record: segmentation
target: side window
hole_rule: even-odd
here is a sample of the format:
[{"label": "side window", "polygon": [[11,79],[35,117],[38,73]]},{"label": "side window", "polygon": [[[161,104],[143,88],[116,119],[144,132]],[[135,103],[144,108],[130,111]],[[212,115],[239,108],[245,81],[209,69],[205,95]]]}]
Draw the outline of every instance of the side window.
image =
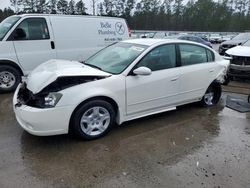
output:
[{"label": "side window", "polygon": [[214,56],[213,52],[209,51],[211,50],[206,50],[207,52],[207,58],[208,62],[213,62],[214,60]]},{"label": "side window", "polygon": [[202,63],[207,62],[207,56],[206,49],[202,47],[194,45],[186,44],[181,44],[179,45],[180,49],[181,60],[182,66],[192,65],[194,64],[198,64]]},{"label": "side window", "polygon": [[17,28],[15,29],[22,29],[25,33],[26,37],[21,40],[41,40],[50,39],[49,33],[46,21],[44,18],[28,18],[21,22]]},{"label": "side window", "polygon": [[175,45],[163,45],[165,46],[161,46],[154,49],[150,52],[138,63],[136,67],[140,67],[144,66],[149,68],[153,71],[161,70],[176,67],[176,54]]}]

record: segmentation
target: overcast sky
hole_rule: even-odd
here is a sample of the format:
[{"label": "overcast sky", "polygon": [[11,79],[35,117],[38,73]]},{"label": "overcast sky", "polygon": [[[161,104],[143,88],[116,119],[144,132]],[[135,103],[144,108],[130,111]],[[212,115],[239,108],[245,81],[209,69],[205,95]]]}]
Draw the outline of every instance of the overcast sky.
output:
[{"label": "overcast sky", "polygon": [[[0,9],[3,9],[7,7],[11,7],[13,9],[15,8],[10,6],[10,0],[0,0]],[[88,12],[91,13],[92,13],[92,9],[90,5],[90,0],[83,0],[83,1],[88,9]],[[76,3],[78,0],[75,0]],[[71,0],[66,0],[69,1]]]}]

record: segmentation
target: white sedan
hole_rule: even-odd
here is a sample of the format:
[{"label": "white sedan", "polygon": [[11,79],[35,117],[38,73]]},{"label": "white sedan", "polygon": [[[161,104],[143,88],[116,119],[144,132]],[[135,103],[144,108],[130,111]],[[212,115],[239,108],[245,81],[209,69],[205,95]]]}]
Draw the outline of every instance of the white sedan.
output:
[{"label": "white sedan", "polygon": [[84,62],[78,62],[59,60],[52,60],[39,66],[18,86],[13,99],[15,112],[17,120],[23,129],[34,135],[45,136],[50,135],[65,134],[71,131],[85,139],[94,139],[104,135],[110,130],[115,123],[120,124],[126,121],[162,112],[176,109],[177,106],[185,104],[199,101],[205,106],[213,106],[219,101],[221,94],[221,89],[220,82],[223,82],[224,75],[226,74],[229,62],[220,57],[215,51],[201,44],[180,40],[156,39],[138,39],[134,40],[128,40],[114,44],[102,50]]}]

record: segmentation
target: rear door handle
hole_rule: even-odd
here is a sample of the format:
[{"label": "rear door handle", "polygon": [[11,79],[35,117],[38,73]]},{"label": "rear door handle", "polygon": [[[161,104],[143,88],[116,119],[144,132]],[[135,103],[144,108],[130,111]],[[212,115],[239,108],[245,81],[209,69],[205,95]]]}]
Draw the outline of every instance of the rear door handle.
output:
[{"label": "rear door handle", "polygon": [[51,41],[51,49],[55,49],[55,45],[54,41]]},{"label": "rear door handle", "polygon": [[179,77],[175,77],[171,79],[171,81],[175,81],[179,79]]},{"label": "rear door handle", "polygon": [[210,73],[214,72],[214,69],[210,69],[209,71]]}]

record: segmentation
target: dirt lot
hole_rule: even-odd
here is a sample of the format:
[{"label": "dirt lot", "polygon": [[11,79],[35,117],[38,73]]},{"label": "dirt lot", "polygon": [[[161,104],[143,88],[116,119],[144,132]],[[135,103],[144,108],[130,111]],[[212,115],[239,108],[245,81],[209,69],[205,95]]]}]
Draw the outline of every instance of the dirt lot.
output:
[{"label": "dirt lot", "polygon": [[[12,94],[0,95],[0,187],[102,187],[193,187],[206,187],[245,188],[250,186],[250,114],[239,113],[225,107],[225,97],[230,93],[224,92],[222,101],[216,106],[211,108],[202,108],[194,104],[181,107],[177,110],[148,117],[126,123],[118,127],[105,137],[91,142],[81,141],[66,135],[50,137],[36,137],[28,134],[21,129],[15,119],[12,108]],[[247,97],[238,93],[250,93],[250,84],[243,84],[233,83],[223,89],[230,92],[230,87],[234,87],[236,93],[231,95]]]}]

